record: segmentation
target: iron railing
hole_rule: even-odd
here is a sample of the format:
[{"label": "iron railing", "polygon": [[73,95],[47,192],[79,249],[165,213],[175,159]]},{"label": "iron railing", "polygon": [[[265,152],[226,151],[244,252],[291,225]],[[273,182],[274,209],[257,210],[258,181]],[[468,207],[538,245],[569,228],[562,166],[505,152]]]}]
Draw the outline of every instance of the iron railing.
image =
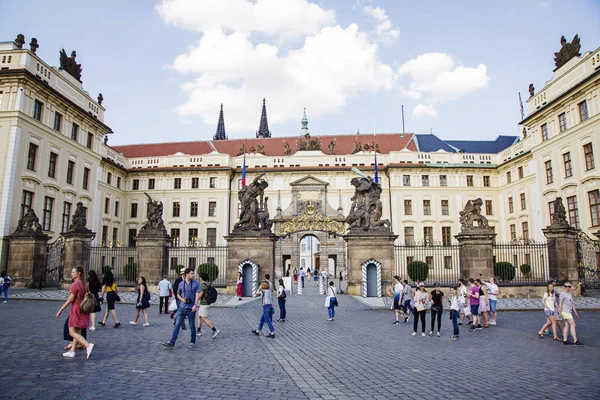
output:
[{"label": "iron railing", "polygon": [[507,283],[513,285],[541,285],[546,284],[549,278],[548,247],[548,243],[534,243],[524,240],[508,243],[497,243],[493,245],[493,255],[494,273],[500,284]]},{"label": "iron railing", "polygon": [[444,286],[454,284],[460,276],[460,245],[455,244],[446,246],[440,245],[427,245],[417,245],[411,246],[395,245],[395,275],[398,275],[402,280],[405,279],[412,281],[414,277],[410,277],[408,273],[408,264],[414,261],[421,261],[426,263],[429,269],[427,277],[424,281],[428,286],[437,283]]},{"label": "iron railing", "polygon": [[183,267],[187,268],[189,267],[194,269],[198,273],[198,267],[203,264],[213,264],[217,266],[218,273],[215,280],[212,282],[214,286],[222,287],[226,286],[227,252],[227,246],[185,246],[183,247],[166,247],[166,253],[165,257],[167,265],[164,266],[164,274],[169,276],[169,278],[173,283],[179,274],[179,270]]},{"label": "iron railing", "polygon": [[586,234],[580,231],[577,236],[577,250],[579,273],[579,279],[585,289],[596,289],[600,288],[600,269],[598,263],[598,256],[600,252],[600,242],[592,239]]},{"label": "iron railing", "polygon": [[95,270],[101,280],[107,268],[110,267],[118,286],[135,286],[137,279],[137,249],[134,247],[116,247],[94,246],[83,245],[83,266],[86,274],[91,270]]}]

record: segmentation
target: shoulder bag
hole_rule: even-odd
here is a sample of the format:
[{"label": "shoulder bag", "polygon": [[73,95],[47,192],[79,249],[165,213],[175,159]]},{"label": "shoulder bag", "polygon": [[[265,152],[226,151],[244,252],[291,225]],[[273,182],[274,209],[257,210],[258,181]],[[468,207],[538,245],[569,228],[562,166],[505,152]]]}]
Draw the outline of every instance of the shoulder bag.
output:
[{"label": "shoulder bag", "polygon": [[93,313],[97,305],[98,305],[96,297],[88,290],[86,290],[85,286],[82,282],[81,284],[83,287],[84,292],[84,296],[80,303],[79,308],[82,313],[88,314]]}]

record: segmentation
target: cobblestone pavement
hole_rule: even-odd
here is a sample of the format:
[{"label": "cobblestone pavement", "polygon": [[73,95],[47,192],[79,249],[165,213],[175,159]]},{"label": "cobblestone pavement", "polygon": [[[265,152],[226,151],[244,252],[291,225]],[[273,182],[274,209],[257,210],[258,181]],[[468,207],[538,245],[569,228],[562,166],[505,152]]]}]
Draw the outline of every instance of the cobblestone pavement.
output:
[{"label": "cobblestone pavement", "polygon": [[600,361],[600,312],[583,311],[577,322],[579,337],[586,347],[566,346],[549,338],[540,339],[535,335],[545,318],[542,312],[500,312],[499,325],[473,333],[463,330],[459,341],[447,340],[452,326],[446,313],[443,318],[442,337],[412,337],[412,320],[406,325],[392,325],[394,315],[387,311],[377,311],[349,296],[340,296],[335,321],[328,321],[323,296],[318,296],[316,287],[307,287],[303,296],[288,296],[288,322],[276,324],[276,339],[254,336],[250,331],[256,328],[261,312],[260,302],[254,301],[235,308],[214,308],[209,317],[222,332],[212,340],[206,327],[195,349],[188,349],[189,331],[181,331],[175,350],[168,350],[159,344],[170,339],[173,319],[158,313],[157,307],[150,307],[151,327],[129,326],[134,312],[133,305],[119,304],[116,309],[123,327],[117,329],[107,326],[88,333],[88,338],[97,345],[89,361],[81,350],[74,359],[62,358],[62,329],[66,315],[57,320],[54,316],[60,304],[55,301],[12,301],[0,305],[0,326],[3,342],[3,399],[106,399],[123,398],[164,399],[168,398],[237,399],[474,399],[597,399],[600,388],[597,372]]}]

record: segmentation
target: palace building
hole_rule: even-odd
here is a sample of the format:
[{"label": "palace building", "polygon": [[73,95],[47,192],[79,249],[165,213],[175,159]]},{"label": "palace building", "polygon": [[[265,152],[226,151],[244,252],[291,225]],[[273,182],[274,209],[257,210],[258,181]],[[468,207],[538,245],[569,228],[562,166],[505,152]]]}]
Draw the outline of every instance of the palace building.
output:
[{"label": "palace building", "polygon": [[[56,239],[68,228],[78,201],[87,209],[88,227],[97,234],[94,243],[135,246],[136,237],[146,218],[147,194],[164,204],[163,221],[174,244],[199,243],[209,246],[223,245],[238,219],[240,203],[238,199],[244,156],[248,182],[264,172],[269,185],[265,192],[274,232],[306,212],[317,212],[328,220],[342,223],[349,212],[354,191],[352,166],[371,176],[377,171],[382,188],[383,219],[388,219],[399,244],[451,244],[459,230],[458,215],[468,200],[482,198],[482,213],[493,227],[498,243],[521,240],[546,241],[542,229],[551,223],[553,200],[562,196],[572,226],[591,236],[600,229],[600,179],[598,153],[600,149],[600,49],[574,54],[564,43],[551,79],[539,91],[530,86],[526,117],[519,123],[522,136],[500,136],[490,141],[443,140],[432,134],[399,133],[310,136],[305,110],[299,131],[283,135],[271,132],[268,125],[266,100],[257,116],[257,130],[243,139],[228,139],[226,132],[226,104],[221,106],[213,140],[111,146],[107,139],[113,130],[105,124],[101,95],[93,97],[84,90],[75,53],[61,52],[59,69],[36,56],[37,42],[34,38],[27,47],[22,34],[14,41],[0,42],[0,172],[1,180],[0,225],[1,229],[0,270],[6,267],[9,235],[15,231],[18,221],[30,209],[34,210],[45,233]],[[320,232],[287,234],[277,245],[277,265],[317,267],[327,259],[330,269],[343,262],[344,250],[342,237]]]}]

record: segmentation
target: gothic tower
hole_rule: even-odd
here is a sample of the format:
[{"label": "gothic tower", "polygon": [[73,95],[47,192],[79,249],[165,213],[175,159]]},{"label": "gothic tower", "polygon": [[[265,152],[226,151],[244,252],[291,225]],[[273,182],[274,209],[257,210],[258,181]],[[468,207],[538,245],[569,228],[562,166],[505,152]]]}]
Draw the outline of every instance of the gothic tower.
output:
[{"label": "gothic tower", "polygon": [[269,130],[266,111],[265,99],[263,97],[263,103],[260,122],[259,129],[256,133],[256,138],[269,138],[271,137],[271,133]]},{"label": "gothic tower", "polygon": [[223,104],[221,104],[220,113],[216,132],[213,138],[213,140],[226,140],[228,139],[225,131],[224,120],[223,108]]}]

